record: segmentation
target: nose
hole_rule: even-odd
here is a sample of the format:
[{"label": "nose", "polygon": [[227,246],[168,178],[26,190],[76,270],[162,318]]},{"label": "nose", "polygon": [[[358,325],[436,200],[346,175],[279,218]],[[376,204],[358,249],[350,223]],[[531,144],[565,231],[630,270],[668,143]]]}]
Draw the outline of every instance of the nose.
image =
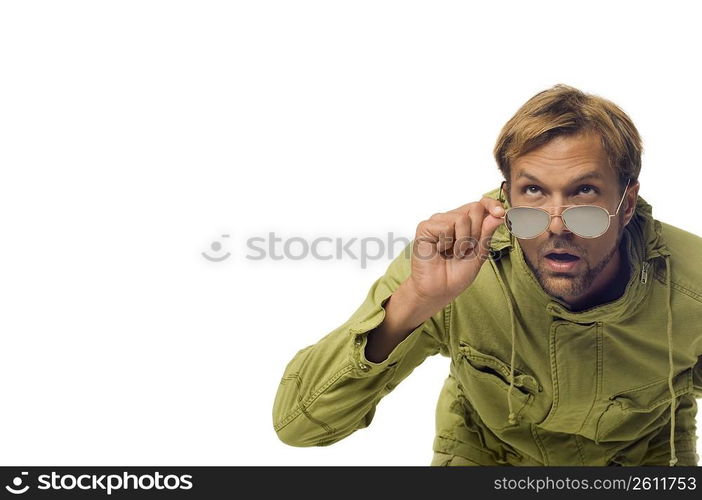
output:
[{"label": "nose", "polygon": [[561,215],[562,209],[556,209],[552,212],[549,227],[548,229],[550,233],[558,235],[570,233],[570,230],[566,227],[564,223]]}]

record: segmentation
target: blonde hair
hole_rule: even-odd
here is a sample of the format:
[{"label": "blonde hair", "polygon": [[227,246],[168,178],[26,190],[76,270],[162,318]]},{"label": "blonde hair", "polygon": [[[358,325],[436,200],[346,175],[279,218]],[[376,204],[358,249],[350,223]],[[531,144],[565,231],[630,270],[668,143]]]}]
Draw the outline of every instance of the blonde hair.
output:
[{"label": "blonde hair", "polygon": [[609,158],[610,165],[618,176],[620,188],[624,188],[628,178],[632,183],[638,179],[641,166],[642,143],[638,131],[629,117],[620,108],[610,101],[595,95],[587,94],[573,87],[562,84],[558,84],[537,94],[528,100],[503,127],[494,148],[494,155],[500,170],[509,186],[511,161],[559,136],[572,135],[588,131],[593,131],[599,134],[605,151]]}]

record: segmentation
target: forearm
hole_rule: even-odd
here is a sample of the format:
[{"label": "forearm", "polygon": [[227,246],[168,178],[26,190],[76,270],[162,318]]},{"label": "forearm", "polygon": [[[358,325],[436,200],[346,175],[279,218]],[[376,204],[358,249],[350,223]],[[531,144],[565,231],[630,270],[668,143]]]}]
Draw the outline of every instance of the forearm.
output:
[{"label": "forearm", "polygon": [[[410,274],[409,246],[391,264],[385,274],[373,283],[364,301],[347,321],[326,335],[315,344],[298,351],[285,368],[273,405],[273,422],[276,433],[283,442],[295,446],[328,445],[371,423],[377,402],[391,391],[427,357],[438,353],[445,344],[445,319],[440,308],[436,308],[433,316],[428,309],[418,306],[413,294],[403,284]],[[376,328],[374,342],[380,340],[386,351],[370,359],[366,358],[367,335]],[[386,323],[381,331],[377,331],[382,321]],[[420,325],[421,328],[411,329],[411,325]],[[380,362],[373,361],[382,358]]]},{"label": "forearm", "polygon": [[419,326],[441,309],[440,307],[432,306],[421,300],[414,291],[409,281],[405,281],[386,302],[384,308],[386,312],[383,322],[368,334],[365,352],[366,359],[375,363],[383,362],[397,345]]}]

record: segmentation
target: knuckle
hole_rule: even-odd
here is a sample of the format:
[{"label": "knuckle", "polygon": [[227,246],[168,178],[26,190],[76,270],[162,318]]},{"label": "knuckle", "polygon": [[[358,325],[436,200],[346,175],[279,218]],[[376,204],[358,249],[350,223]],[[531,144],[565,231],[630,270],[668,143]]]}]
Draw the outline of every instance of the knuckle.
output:
[{"label": "knuckle", "polygon": [[470,217],[466,216],[467,217],[462,217],[459,221],[456,226],[457,231],[460,231],[459,230],[463,233],[470,233],[472,226],[471,220]]},{"label": "knuckle", "polygon": [[498,203],[497,201],[487,197],[483,197],[481,200],[481,207],[486,207],[488,208]]},{"label": "knuckle", "polygon": [[442,231],[448,233],[453,233],[454,225],[447,222],[442,222],[440,225]]}]

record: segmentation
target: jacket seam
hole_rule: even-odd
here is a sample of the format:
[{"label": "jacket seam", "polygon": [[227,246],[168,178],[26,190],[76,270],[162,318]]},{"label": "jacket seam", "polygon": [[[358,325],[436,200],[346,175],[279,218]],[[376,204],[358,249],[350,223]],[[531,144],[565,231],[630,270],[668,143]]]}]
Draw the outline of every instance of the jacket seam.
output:
[{"label": "jacket seam", "polygon": [[[434,442],[433,451],[447,454],[460,456],[473,461],[473,458],[464,456],[457,452],[457,447],[466,447],[473,451],[477,452],[482,457],[491,462],[498,464],[501,464],[495,457],[495,452],[487,447],[479,447],[473,444],[465,442],[450,436],[440,434],[436,434]],[[510,449],[505,449],[505,455],[510,454],[519,460],[523,457],[516,450]],[[441,443],[448,441],[455,445],[450,450],[444,449],[436,449]]]},{"label": "jacket seam", "polygon": [[574,437],[581,465],[586,465],[584,454],[579,434],[575,434]]},{"label": "jacket seam", "polygon": [[443,309],[445,310],[443,311],[444,319],[444,328],[446,332],[446,339],[443,340],[445,341],[451,338],[450,332],[451,322],[452,303],[449,303],[447,307]]},{"label": "jacket seam", "polygon": [[[327,435],[331,437],[335,434],[336,430],[335,428],[323,421],[314,417],[309,413],[308,409],[302,409],[302,412],[309,421],[318,425],[323,428]],[[318,442],[318,446],[322,446],[329,440],[327,439],[321,438]]]},{"label": "jacket seam", "polygon": [[[274,426],[276,432],[282,429],[302,414],[307,414],[307,410],[316,399],[321,395],[335,382],[344,375],[352,370],[353,366],[352,364],[348,364],[334,374],[326,383],[321,386],[307,398],[307,400],[303,402],[299,402],[297,408],[289,413],[284,419]],[[321,426],[316,420],[309,420]]]},{"label": "jacket seam", "polygon": [[545,424],[550,421],[554,414],[558,411],[559,403],[559,391],[560,389],[558,379],[556,355],[556,345],[557,339],[556,330],[560,326],[553,321],[549,329],[549,362],[551,374],[552,386],[552,405],[542,424]]},{"label": "jacket seam", "polygon": [[[676,282],[671,280],[671,287],[697,301],[702,303],[702,295],[694,291],[689,289],[682,285]],[[665,278],[661,273],[656,272],[655,274],[656,278],[663,283],[665,283]]]},{"label": "jacket seam", "polygon": [[[590,407],[577,432],[581,431],[588,421],[594,409],[596,402],[600,400],[602,388],[601,387],[602,383],[603,361],[603,329],[602,322],[597,322],[596,331],[596,361],[597,367],[595,388],[596,392]],[[583,451],[580,448],[580,443],[578,443],[579,451]],[[581,452],[581,459],[583,458]]]},{"label": "jacket seam", "polygon": [[[611,398],[615,398],[618,396],[624,396],[639,392],[648,390],[655,387],[668,380],[668,377],[663,377],[642,386],[634,387],[620,391],[612,395]],[[693,384],[693,371],[692,367],[688,367],[675,375],[674,378],[680,377],[684,375],[687,382],[684,387],[673,391],[677,396],[686,394],[690,392],[690,388]],[[652,405],[646,409],[651,409],[656,406],[662,401],[667,401],[667,399],[663,399],[651,404]]]},{"label": "jacket seam", "polygon": [[542,461],[544,465],[549,465],[548,455],[545,447],[542,442],[535,424],[530,424],[530,430],[536,444],[540,451],[542,455]]}]

